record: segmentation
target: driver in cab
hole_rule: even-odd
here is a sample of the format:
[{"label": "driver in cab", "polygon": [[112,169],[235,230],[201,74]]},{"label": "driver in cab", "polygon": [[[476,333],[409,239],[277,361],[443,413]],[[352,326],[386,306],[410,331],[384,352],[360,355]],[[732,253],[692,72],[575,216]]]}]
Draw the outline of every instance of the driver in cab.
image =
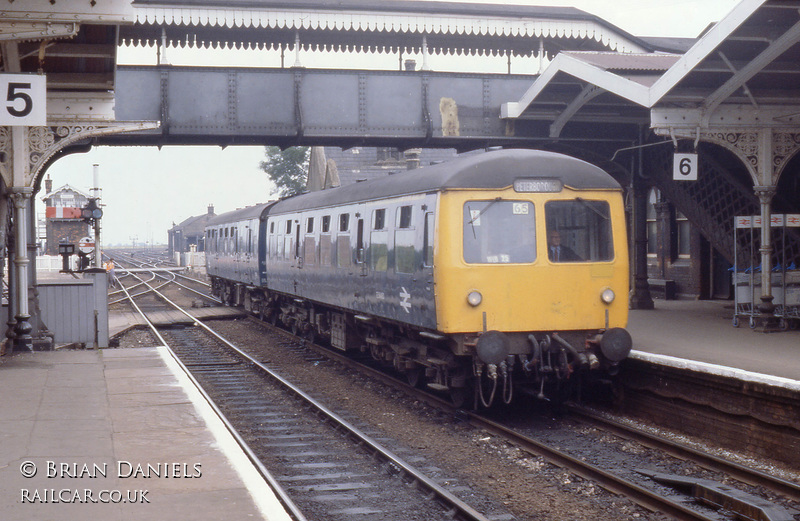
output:
[{"label": "driver in cab", "polygon": [[548,235],[548,258],[554,262],[573,262],[582,260],[574,251],[567,246],[561,244],[561,236],[559,230],[551,230]]}]

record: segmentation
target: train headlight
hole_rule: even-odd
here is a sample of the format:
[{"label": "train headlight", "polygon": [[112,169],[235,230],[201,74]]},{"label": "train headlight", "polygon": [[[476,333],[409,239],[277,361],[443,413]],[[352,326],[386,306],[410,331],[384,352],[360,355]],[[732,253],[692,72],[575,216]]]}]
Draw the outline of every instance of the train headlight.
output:
[{"label": "train headlight", "polygon": [[611,304],[615,299],[615,294],[613,290],[609,288],[605,288],[601,293],[601,299],[604,303],[609,304]]},{"label": "train headlight", "polygon": [[480,292],[476,291],[471,291],[467,297],[467,301],[471,306],[476,307],[482,302],[482,296]]}]

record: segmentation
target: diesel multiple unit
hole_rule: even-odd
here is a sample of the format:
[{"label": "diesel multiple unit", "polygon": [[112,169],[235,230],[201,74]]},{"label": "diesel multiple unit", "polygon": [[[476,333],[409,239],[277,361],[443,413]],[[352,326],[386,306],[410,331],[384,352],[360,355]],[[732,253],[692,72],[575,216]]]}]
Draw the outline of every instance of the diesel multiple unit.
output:
[{"label": "diesel multiple unit", "polygon": [[613,373],[632,348],[626,329],[628,309],[628,259],[622,189],[606,172],[583,161],[554,153],[526,150],[503,150],[461,157],[452,161],[348,186],[300,195],[227,213],[210,220],[206,229],[206,260],[214,294],[230,305],[239,306],[274,323],[280,323],[300,335],[328,342],[334,349],[364,351],[408,376],[408,381],[449,393],[457,403],[472,399],[486,406],[499,399],[510,403],[515,388],[524,386],[543,396],[564,392],[565,384],[586,375]]}]

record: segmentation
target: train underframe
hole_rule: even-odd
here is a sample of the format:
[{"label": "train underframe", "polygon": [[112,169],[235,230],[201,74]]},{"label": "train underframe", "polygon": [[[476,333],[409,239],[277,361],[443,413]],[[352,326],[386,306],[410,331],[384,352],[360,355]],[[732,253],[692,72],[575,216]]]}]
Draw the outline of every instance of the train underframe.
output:
[{"label": "train underframe", "polygon": [[284,294],[212,278],[212,292],[227,305],[238,306],[263,320],[286,328],[294,334],[310,341],[326,344],[338,350],[367,355],[380,364],[402,374],[412,386],[423,386],[448,395],[456,406],[489,407],[499,403],[511,403],[516,392],[559,403],[575,395],[584,381],[606,381],[617,373],[621,361],[627,356],[631,346],[630,335],[623,329],[556,332],[508,333],[493,331],[470,334],[446,335],[387,320],[374,316],[337,308]]}]

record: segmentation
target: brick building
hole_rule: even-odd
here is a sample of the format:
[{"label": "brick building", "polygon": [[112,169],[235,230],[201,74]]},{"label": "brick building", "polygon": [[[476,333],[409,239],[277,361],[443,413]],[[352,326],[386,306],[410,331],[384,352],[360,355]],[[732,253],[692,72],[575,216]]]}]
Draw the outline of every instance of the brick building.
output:
[{"label": "brick building", "polygon": [[93,236],[91,228],[81,217],[81,210],[88,202],[90,195],[67,184],[56,190],[52,190],[52,182],[49,178],[45,180],[46,195],[42,199],[46,206],[45,216],[46,220],[44,255],[58,255],[58,247],[59,243],[77,244],[82,237]]},{"label": "brick building", "polygon": [[672,204],[665,200],[658,189],[653,188],[649,193],[647,206],[648,276],[650,283],[650,290],[654,297],[671,299],[676,298],[703,299],[732,299],[730,264],[690,222],[687,217]]},{"label": "brick building", "polygon": [[195,251],[200,252],[204,251],[205,226],[208,220],[216,215],[214,211],[214,205],[208,205],[206,214],[190,217],[168,230],[168,251],[171,256],[176,253],[185,253],[191,251],[193,246]]}]

